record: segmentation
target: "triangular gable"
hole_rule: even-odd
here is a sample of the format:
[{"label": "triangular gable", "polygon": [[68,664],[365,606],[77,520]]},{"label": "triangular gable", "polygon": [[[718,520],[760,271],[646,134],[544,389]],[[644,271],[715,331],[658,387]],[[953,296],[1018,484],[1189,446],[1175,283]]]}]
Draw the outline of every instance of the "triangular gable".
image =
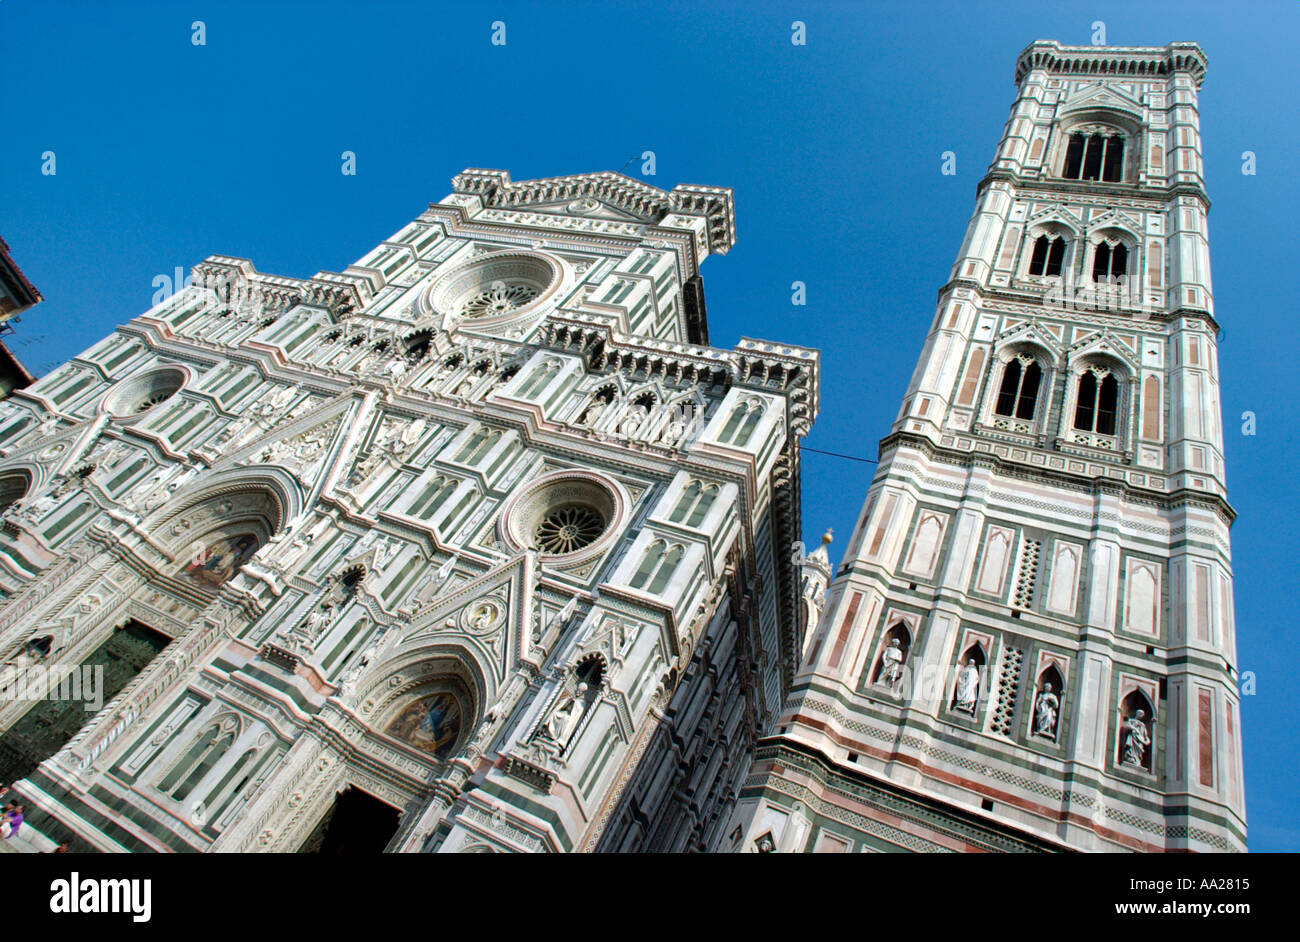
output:
[{"label": "triangular gable", "polygon": [[1079,89],[1061,106],[1059,114],[1063,117],[1080,110],[1099,109],[1120,111],[1140,120],[1143,111],[1141,103],[1132,95],[1124,91],[1118,86],[1108,83],[1098,83]]},{"label": "triangular gable", "polygon": [[1115,334],[1107,328],[1090,334],[1074,343],[1067,352],[1070,363],[1094,354],[1107,354],[1121,361],[1131,372],[1136,373],[1138,368],[1134,349],[1117,338]]},{"label": "triangular gable", "polygon": [[61,428],[53,434],[30,434],[39,431],[45,426],[36,425],[26,429],[27,439],[24,443],[3,456],[6,462],[29,460],[44,463],[55,462],[51,468],[51,476],[67,470],[68,466],[80,458],[94,441],[94,423],[92,419],[86,419]]},{"label": "triangular gable", "polygon": [[1141,232],[1138,221],[1133,217],[1112,208],[1090,218],[1088,224],[1089,231],[1094,231],[1101,228],[1118,228],[1132,235],[1136,240],[1141,241]]},{"label": "triangular gable", "polygon": [[1032,230],[1037,227],[1055,224],[1075,233],[1082,231],[1083,225],[1081,217],[1077,214],[1058,204],[1054,204],[1045,207],[1031,216],[1027,222],[1027,230]]},{"label": "triangular gable", "polygon": [[1046,330],[1033,318],[1003,331],[996,339],[994,346],[995,350],[999,350],[1009,345],[1020,343],[1033,343],[1042,347],[1055,356],[1060,356],[1060,348],[1059,337]]},{"label": "triangular gable", "polygon": [[313,499],[343,450],[344,441],[356,422],[360,403],[349,393],[344,393],[289,421],[279,424],[215,462],[214,470],[257,464],[272,464],[285,468],[299,480]]},{"label": "triangular gable", "polygon": [[497,685],[509,676],[518,662],[525,658],[532,642],[534,611],[538,572],[536,553],[528,551],[433,598],[411,622],[392,653],[396,655],[404,649],[420,645],[433,637],[454,635],[461,642],[477,649],[492,666]]},{"label": "triangular gable", "polygon": [[581,197],[575,200],[541,204],[530,207],[530,211],[534,212],[635,223],[640,223],[644,221],[632,214],[618,209],[593,197]]}]

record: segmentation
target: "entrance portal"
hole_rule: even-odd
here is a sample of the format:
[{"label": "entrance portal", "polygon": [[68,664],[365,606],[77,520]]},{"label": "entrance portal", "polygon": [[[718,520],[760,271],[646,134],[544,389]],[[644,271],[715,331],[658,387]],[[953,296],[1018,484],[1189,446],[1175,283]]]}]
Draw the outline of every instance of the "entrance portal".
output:
[{"label": "entrance portal", "polygon": [[[75,671],[77,684],[73,684],[71,675],[53,690],[41,691],[28,685],[27,696],[43,696],[0,737],[0,782],[10,784],[29,775],[46,758],[64,746],[96,713],[87,707],[95,701],[101,707],[118,694],[171,640],[138,621],[130,620],[87,657]],[[40,638],[31,659],[35,661],[28,670],[44,666],[39,663]],[[85,667],[101,667],[87,678]]]},{"label": "entrance portal", "polygon": [[349,787],[335,798],[333,805],[300,849],[299,853],[336,854],[381,854],[399,827],[400,811],[356,787]]}]

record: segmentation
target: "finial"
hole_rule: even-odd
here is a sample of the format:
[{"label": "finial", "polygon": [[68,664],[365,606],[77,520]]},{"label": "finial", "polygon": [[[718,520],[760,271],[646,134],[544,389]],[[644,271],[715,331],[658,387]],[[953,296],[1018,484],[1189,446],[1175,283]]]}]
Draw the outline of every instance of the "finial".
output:
[{"label": "finial", "polygon": [[829,546],[833,541],[833,528],[828,528],[822,536],[821,540],[824,545]]}]

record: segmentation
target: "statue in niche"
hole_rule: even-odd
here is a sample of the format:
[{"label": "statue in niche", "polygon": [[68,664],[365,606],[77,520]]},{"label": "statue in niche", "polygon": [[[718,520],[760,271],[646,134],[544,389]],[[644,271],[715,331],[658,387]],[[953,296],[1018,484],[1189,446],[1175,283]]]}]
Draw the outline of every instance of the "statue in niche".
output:
[{"label": "statue in niche", "polygon": [[1145,719],[1145,710],[1139,709],[1125,723],[1123,727],[1123,763],[1140,768],[1146,769],[1145,757],[1146,752],[1151,740]]},{"label": "statue in niche", "polygon": [[567,745],[568,740],[577,724],[579,703],[583,702],[588,688],[586,683],[579,683],[574,691],[563,693],[548,717],[543,723],[539,731],[541,736],[556,744],[562,752]]},{"label": "statue in niche", "polygon": [[978,697],[980,681],[979,669],[974,659],[969,657],[966,664],[960,671],[958,675],[955,696],[955,705],[958,710],[974,714]]},{"label": "statue in niche", "polygon": [[1034,734],[1055,739],[1059,712],[1059,699],[1054,692],[1053,684],[1047,681],[1038,696],[1034,712]]},{"label": "statue in niche", "polygon": [[409,369],[409,365],[405,358],[401,357],[395,357],[387,366],[385,371],[390,381],[395,384],[400,384]]},{"label": "statue in niche", "polygon": [[377,444],[392,455],[401,458],[419,438],[423,431],[425,424],[424,419],[417,419],[413,421],[401,423],[401,435],[397,435],[398,423],[386,424],[381,431]]},{"label": "statue in niche", "polygon": [[888,646],[882,651],[880,658],[880,669],[877,684],[893,689],[903,677],[903,654],[898,637],[890,638]]},{"label": "statue in niche", "polygon": [[354,665],[348,670],[341,680],[340,685],[340,692],[345,698],[350,698],[355,694],[358,681],[371,662],[378,650],[381,638],[377,637],[361,654]]},{"label": "statue in niche", "polygon": [[335,616],[332,601],[327,600],[319,607],[313,610],[307,617],[305,624],[305,634],[308,641],[314,644],[330,627]]},{"label": "statue in niche", "polygon": [[580,424],[591,426],[595,425],[609,404],[603,399],[597,397],[591,404],[584,415],[580,420]]}]

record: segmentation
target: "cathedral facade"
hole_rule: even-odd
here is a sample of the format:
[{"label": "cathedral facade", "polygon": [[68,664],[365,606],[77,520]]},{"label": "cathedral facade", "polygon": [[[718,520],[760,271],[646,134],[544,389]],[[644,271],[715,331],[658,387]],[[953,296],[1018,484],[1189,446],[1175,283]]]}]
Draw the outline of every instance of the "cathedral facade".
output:
[{"label": "cathedral facade", "polygon": [[209,257],[189,285],[0,406],[0,647],[7,695],[0,705],[0,778],[25,807],[24,846],[35,851],[67,839],[76,850],[189,852],[357,849],[404,851],[704,850],[719,846],[760,737],[789,695],[806,629],[820,611],[826,556],[808,561],[799,550],[799,446],[818,410],[818,354],[808,349],[748,339],[729,351],[710,348],[699,263],[735,242],[732,191],[680,185],[670,193],[612,172],[514,183],[504,171],[466,170],[448,195],[344,272],[299,279],[260,274],[246,259]]},{"label": "cathedral facade", "polygon": [[1071,47],[1040,40],[1023,51],[1015,65],[1016,98],[950,277],[942,286],[922,354],[889,435],[880,444],[880,464],[783,714],[760,748],[735,817],[747,851],[1238,850],[1246,848],[1230,556],[1216,344],[1197,100],[1207,61],[1195,43],[1173,43],[1163,48]]}]

